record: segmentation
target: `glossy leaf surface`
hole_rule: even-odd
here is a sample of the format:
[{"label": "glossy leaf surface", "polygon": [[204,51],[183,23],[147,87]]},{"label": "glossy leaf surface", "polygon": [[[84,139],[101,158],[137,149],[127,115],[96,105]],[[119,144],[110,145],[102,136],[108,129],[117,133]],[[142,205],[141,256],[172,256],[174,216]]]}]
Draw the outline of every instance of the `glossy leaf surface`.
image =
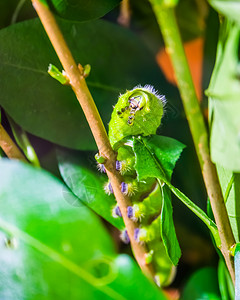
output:
[{"label": "glossy leaf surface", "polygon": [[[98,214],[104,218],[113,225],[119,229],[123,229],[124,227],[122,219],[120,218],[117,219],[112,217],[112,208],[116,205],[116,201],[113,195],[107,195],[104,191],[104,185],[107,181],[107,176],[97,171],[97,165],[93,154],[92,157],[88,156],[81,153],[70,151],[63,149],[58,149],[57,153],[59,168],[62,177],[64,181],[69,188],[80,200],[82,202],[88,206]],[[77,201],[76,205],[79,205]]]},{"label": "glossy leaf surface", "polygon": [[[50,63],[62,70],[58,59],[41,25],[39,20],[31,20],[11,26],[0,31],[0,82],[1,96],[0,103],[13,119],[22,127],[29,132],[58,144],[77,149],[92,149],[96,148],[91,132],[76,98],[70,87],[63,86],[48,75],[47,70]],[[59,24],[76,61],[83,65],[90,64],[92,68],[90,75],[87,79],[87,83],[99,109],[104,122],[108,122],[112,110],[112,106],[117,100],[119,93],[131,88],[140,83],[152,83],[157,87],[157,82],[166,83],[149,52],[138,38],[128,30],[108,22],[100,20],[82,23],[65,22],[59,20]]]},{"label": "glossy leaf surface", "polygon": [[91,1],[87,0],[48,0],[48,3],[55,13],[61,17],[65,19],[76,21],[85,21],[99,18],[103,16],[120,3],[120,0],[97,0]]},{"label": "glossy leaf surface", "polygon": [[22,163],[1,159],[0,164],[0,205],[1,209],[0,216],[0,237],[1,241],[0,268],[0,299],[67,299],[70,294],[72,299],[135,299],[151,299],[155,298],[164,299],[162,293],[151,283],[144,276],[134,262],[126,255],[116,256],[113,244],[109,235],[98,218],[86,206],[82,205],[75,207],[69,204],[65,197],[67,189],[61,182],[46,172]]},{"label": "glossy leaf surface", "polygon": [[[161,182],[169,181],[175,164],[181,153],[184,147],[184,145],[177,141],[167,137],[159,136],[155,135],[155,136],[139,139],[135,138],[133,147],[136,158],[136,162],[135,167],[139,180],[143,180],[149,177],[157,178]],[[172,214],[172,206],[171,202],[170,191],[168,187],[163,187],[163,204],[161,214],[161,234],[167,252],[172,262],[176,265],[181,255],[181,251],[177,240]]]}]

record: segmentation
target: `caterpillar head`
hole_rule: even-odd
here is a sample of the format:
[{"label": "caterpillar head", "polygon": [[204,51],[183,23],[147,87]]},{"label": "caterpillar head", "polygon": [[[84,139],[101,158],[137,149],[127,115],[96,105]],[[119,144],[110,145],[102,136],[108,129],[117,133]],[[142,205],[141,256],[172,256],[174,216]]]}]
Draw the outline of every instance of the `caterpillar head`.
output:
[{"label": "caterpillar head", "polygon": [[119,144],[125,137],[135,135],[141,135],[145,136],[155,134],[158,127],[159,127],[163,113],[163,110],[165,102],[165,98],[163,95],[159,95],[152,86],[147,85],[143,87],[139,86],[130,91],[128,91],[124,94],[120,96],[118,101],[114,109],[109,125],[109,137],[111,144],[114,149],[117,149]]}]

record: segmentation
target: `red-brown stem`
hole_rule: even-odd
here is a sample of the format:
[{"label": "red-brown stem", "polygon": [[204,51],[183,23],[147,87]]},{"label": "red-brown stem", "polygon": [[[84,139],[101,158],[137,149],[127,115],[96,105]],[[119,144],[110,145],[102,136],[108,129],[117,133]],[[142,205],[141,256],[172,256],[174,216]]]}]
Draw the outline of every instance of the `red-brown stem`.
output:
[{"label": "red-brown stem", "polygon": [[112,149],[104,126],[92,97],[87,86],[84,76],[77,66],[67,45],[54,17],[48,7],[38,0],[32,0],[33,5],[38,15],[61,62],[64,69],[69,77],[71,86],[82,108],[96,142],[100,154],[106,158],[106,166],[107,174],[111,183],[116,199],[121,211],[123,218],[130,240],[134,255],[143,272],[147,275],[153,277],[154,273],[152,265],[145,263],[144,255],[147,250],[144,245],[139,244],[134,238],[134,231],[136,227],[136,223],[135,223],[127,217],[127,207],[131,205],[128,197],[122,194],[121,189],[121,184],[122,180],[120,174],[115,170],[116,154]]},{"label": "red-brown stem", "polygon": [[0,146],[6,155],[11,159],[17,159],[22,161],[27,162],[26,158],[25,157],[14,142],[8,134],[1,124],[0,125]]}]

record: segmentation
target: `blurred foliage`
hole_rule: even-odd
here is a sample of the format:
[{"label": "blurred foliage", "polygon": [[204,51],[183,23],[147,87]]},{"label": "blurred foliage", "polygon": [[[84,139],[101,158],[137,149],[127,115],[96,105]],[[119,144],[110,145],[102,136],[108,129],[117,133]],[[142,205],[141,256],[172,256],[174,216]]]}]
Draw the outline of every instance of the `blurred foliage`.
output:
[{"label": "blurred foliage", "polygon": [[[127,256],[117,255],[112,241],[108,233],[97,216],[79,201],[61,182],[45,171],[37,169],[22,163],[2,159],[0,163],[0,196],[1,200],[0,227],[1,252],[0,261],[0,299],[67,299],[71,294],[71,299],[130,299],[153,299],[157,297],[165,299],[155,286],[146,279],[133,261]],[[134,291],[131,285],[126,285],[127,280],[135,287]],[[79,203],[77,207],[72,205],[75,201]]]},{"label": "blurred foliage", "polygon": [[219,288],[222,299],[227,300],[235,299],[234,298],[234,287],[225,263],[222,258],[219,261],[218,270],[218,274]]},{"label": "blurred foliage", "polygon": [[216,269],[208,267],[196,271],[191,277],[190,277],[185,286],[182,295],[180,299],[183,300],[195,300],[199,299],[204,300],[221,300],[218,286]]},{"label": "blurred foliage", "polygon": [[[204,34],[206,19],[208,12],[208,6],[206,0],[181,0],[176,7],[176,14],[179,26],[180,31],[184,42],[194,39]],[[139,5],[139,1],[135,0],[130,0],[131,17],[131,28],[139,34],[143,39],[148,47],[155,53],[159,50],[160,47],[163,47],[163,43],[160,31],[154,14],[151,8],[149,1],[145,0],[141,0],[141,5]]]}]

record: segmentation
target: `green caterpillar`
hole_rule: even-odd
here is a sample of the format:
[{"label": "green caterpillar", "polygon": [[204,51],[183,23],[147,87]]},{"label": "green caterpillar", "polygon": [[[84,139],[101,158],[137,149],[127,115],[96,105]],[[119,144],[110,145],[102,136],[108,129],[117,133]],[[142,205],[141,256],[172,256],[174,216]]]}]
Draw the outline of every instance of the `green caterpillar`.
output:
[{"label": "green caterpillar", "polygon": [[[148,85],[143,87],[138,86],[131,90],[120,96],[118,101],[114,108],[109,125],[109,139],[112,147],[118,153],[117,157],[116,168],[121,174],[124,180],[121,185],[121,191],[130,197],[132,204],[128,209],[128,217],[140,224],[135,232],[135,239],[141,243],[145,243],[149,251],[146,255],[146,263],[152,263],[156,272],[155,280],[157,284],[163,286],[170,283],[175,272],[175,268],[165,249],[162,239],[160,227],[161,226],[160,217],[162,205],[162,199],[164,183],[161,184],[156,178],[151,177],[147,178],[143,181],[138,181],[135,166],[135,155],[133,149],[133,137],[155,135],[157,129],[160,125],[163,114],[166,101],[164,96],[158,94],[152,86]],[[117,204],[112,211],[113,217],[121,217],[121,213]],[[107,182],[104,188],[107,194],[112,194],[111,182]],[[120,234],[124,242],[130,242],[126,230]],[[104,165],[99,163],[99,169],[104,172]]]}]

